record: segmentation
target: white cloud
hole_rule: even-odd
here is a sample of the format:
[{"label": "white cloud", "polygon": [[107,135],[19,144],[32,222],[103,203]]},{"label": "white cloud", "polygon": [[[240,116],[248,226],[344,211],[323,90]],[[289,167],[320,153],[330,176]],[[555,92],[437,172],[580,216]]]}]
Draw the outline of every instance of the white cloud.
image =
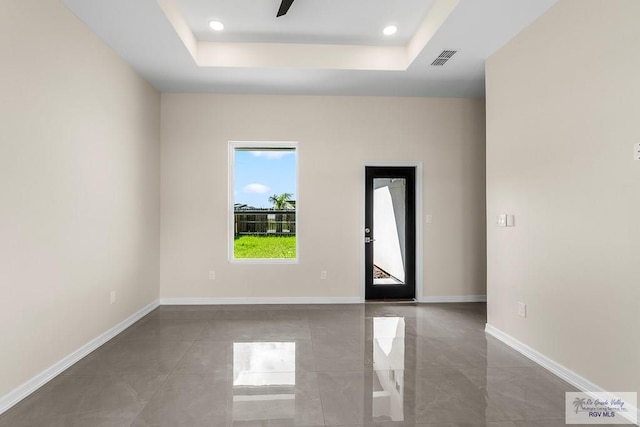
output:
[{"label": "white cloud", "polygon": [[267,159],[279,159],[294,153],[294,150],[266,150],[264,151],[251,151],[251,154],[256,157],[263,157]]},{"label": "white cloud", "polygon": [[264,194],[269,193],[270,189],[269,187],[262,184],[257,183],[253,183],[244,187],[243,190],[244,193],[255,194]]}]

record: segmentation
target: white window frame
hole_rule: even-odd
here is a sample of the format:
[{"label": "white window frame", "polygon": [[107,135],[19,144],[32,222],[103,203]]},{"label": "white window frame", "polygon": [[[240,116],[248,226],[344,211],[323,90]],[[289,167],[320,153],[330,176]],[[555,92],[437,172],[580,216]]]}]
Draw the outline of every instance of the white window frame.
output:
[{"label": "white window frame", "polygon": [[[292,141],[230,141],[228,153],[228,230],[228,258],[230,263],[253,264],[298,264],[300,257],[300,247],[299,208],[300,204],[299,169],[300,150],[298,142]],[[296,154],[295,172],[296,198],[296,209],[295,213],[296,227],[296,254],[295,258],[246,258],[236,259],[234,256],[234,159],[235,150],[239,148],[242,149],[250,149],[255,148],[256,151],[283,148],[294,149]]]}]

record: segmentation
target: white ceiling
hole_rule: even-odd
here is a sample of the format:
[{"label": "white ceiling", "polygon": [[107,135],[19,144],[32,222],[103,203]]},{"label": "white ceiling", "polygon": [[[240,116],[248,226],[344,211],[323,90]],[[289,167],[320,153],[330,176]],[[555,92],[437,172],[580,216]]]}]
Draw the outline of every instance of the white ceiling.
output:
[{"label": "white ceiling", "polygon": [[[484,60],[553,5],[558,0],[296,0],[286,16],[275,18],[281,0],[62,0],[81,20],[156,88],[163,92],[190,92],[341,95],[484,97]],[[460,50],[443,68],[429,65],[443,49]],[[225,24],[225,32],[215,34],[206,27],[210,19],[218,19]],[[381,35],[382,28],[389,24],[398,25],[398,33],[390,39]]]},{"label": "white ceiling", "polygon": [[[298,0],[294,2],[288,14],[278,18],[275,17],[281,0],[241,0],[223,1],[201,0],[176,0],[178,9],[182,12],[187,23],[199,40],[213,41],[287,43],[342,44],[373,45],[406,45],[409,40],[432,5],[434,0]],[[212,32],[208,26],[208,20],[217,20],[227,24],[224,32]],[[398,25],[398,33],[393,37],[385,37],[380,30],[387,25]]]}]

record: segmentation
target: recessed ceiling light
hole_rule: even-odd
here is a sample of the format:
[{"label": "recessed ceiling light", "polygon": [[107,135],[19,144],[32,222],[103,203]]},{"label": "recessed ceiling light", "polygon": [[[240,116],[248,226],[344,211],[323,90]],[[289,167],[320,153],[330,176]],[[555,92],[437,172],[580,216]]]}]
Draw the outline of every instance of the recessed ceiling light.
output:
[{"label": "recessed ceiling light", "polygon": [[225,28],[224,27],[223,23],[214,20],[209,22],[209,26],[212,30],[217,31],[221,31]]},{"label": "recessed ceiling light", "polygon": [[383,34],[389,36],[395,34],[397,31],[397,27],[393,25],[389,25],[383,29]]}]

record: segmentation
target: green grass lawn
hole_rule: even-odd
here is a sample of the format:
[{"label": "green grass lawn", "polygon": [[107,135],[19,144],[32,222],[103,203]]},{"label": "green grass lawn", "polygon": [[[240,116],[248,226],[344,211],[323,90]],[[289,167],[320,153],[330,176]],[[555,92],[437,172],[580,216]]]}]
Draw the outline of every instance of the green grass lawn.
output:
[{"label": "green grass lawn", "polygon": [[296,257],[296,236],[263,236],[243,235],[235,238],[234,243],[234,258],[239,259],[283,259]]}]

